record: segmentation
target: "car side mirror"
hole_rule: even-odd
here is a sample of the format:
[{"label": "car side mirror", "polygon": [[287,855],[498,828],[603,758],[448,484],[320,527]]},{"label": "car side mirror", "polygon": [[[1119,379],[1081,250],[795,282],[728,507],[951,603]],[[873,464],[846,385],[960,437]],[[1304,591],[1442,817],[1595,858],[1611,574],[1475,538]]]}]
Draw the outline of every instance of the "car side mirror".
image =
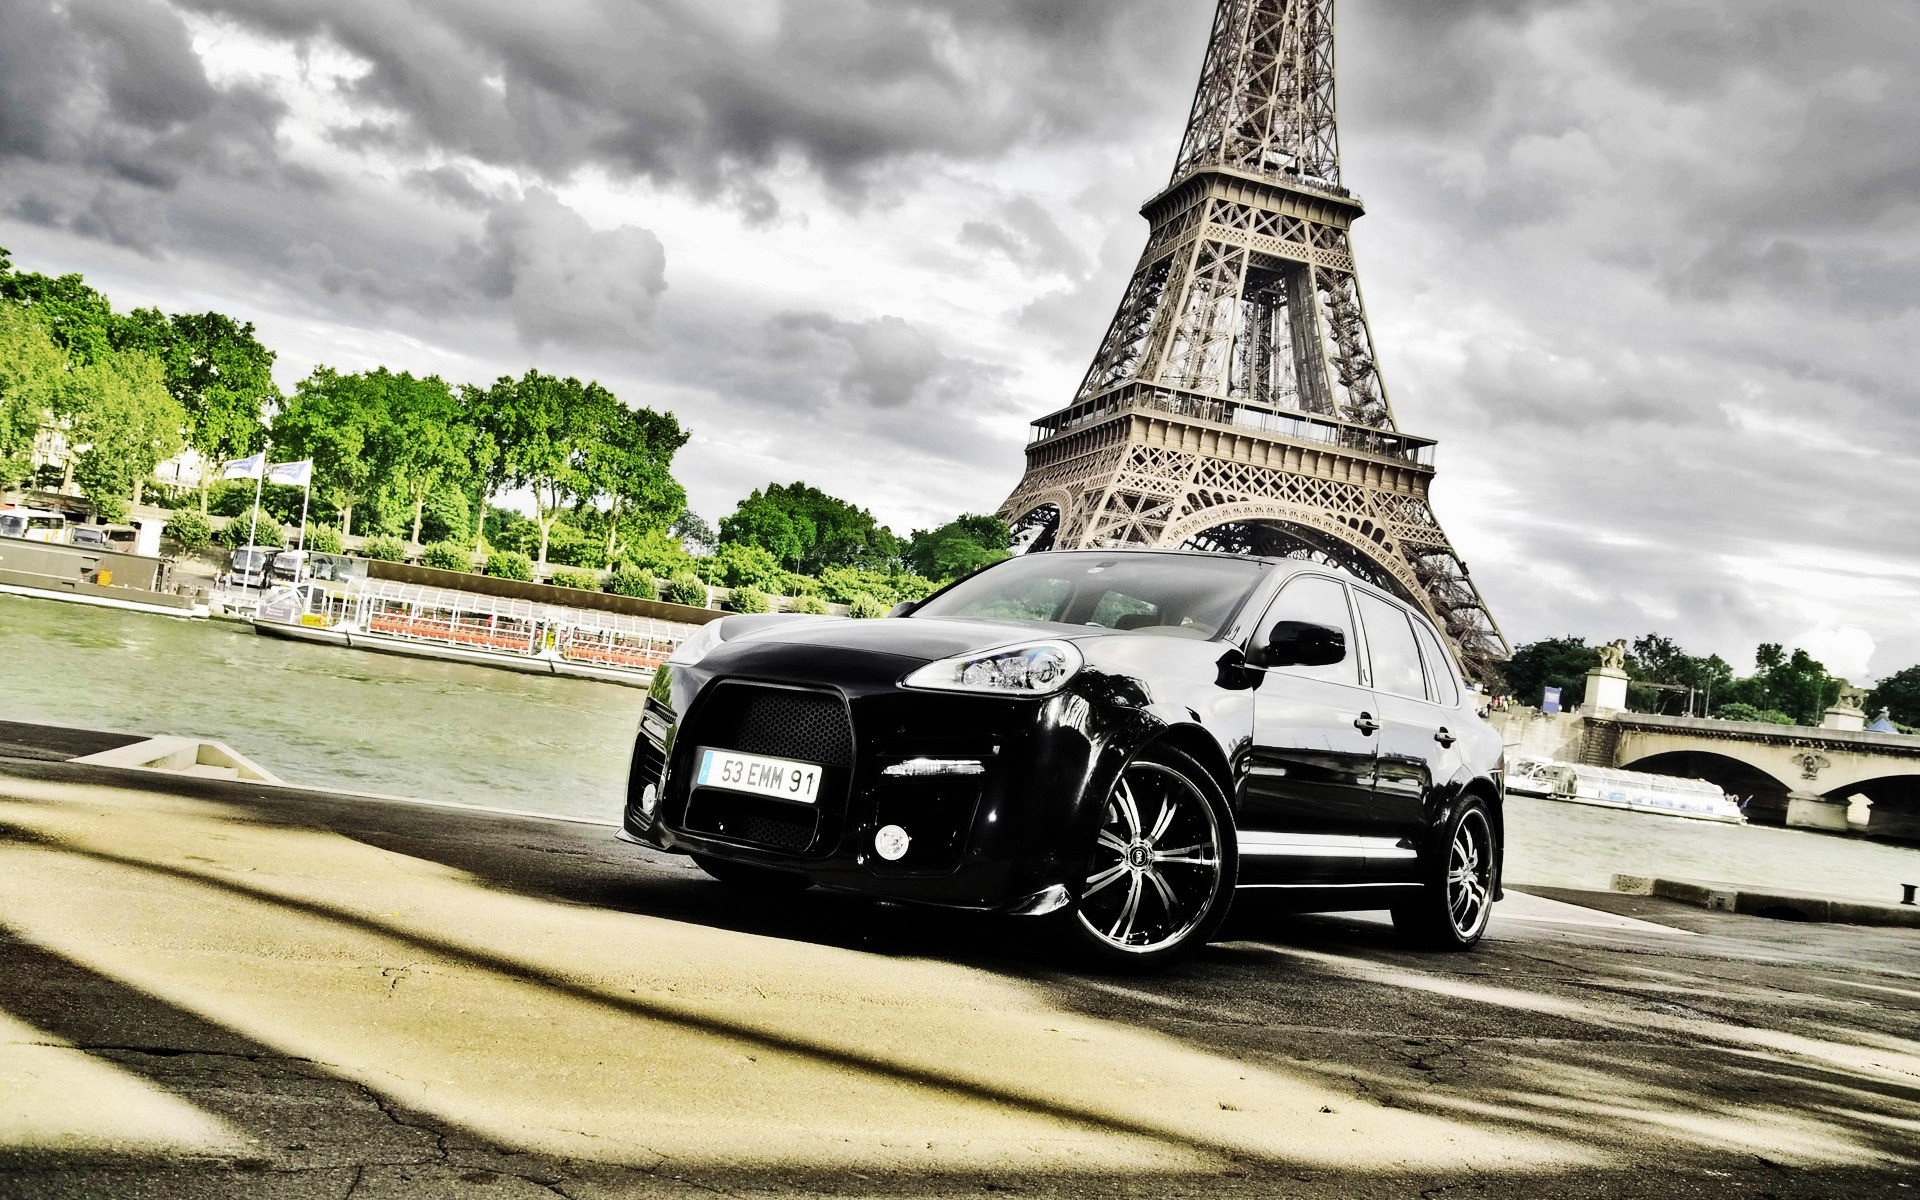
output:
[{"label": "car side mirror", "polygon": [[890,618],[896,618],[908,616],[917,609],[918,603],[909,601],[903,601],[892,607],[886,615]]},{"label": "car side mirror", "polygon": [[1266,667],[1331,665],[1343,661],[1347,654],[1345,633],[1339,628],[1309,622],[1285,620],[1276,622],[1269,633],[1266,645],[1253,658],[1257,665]]}]

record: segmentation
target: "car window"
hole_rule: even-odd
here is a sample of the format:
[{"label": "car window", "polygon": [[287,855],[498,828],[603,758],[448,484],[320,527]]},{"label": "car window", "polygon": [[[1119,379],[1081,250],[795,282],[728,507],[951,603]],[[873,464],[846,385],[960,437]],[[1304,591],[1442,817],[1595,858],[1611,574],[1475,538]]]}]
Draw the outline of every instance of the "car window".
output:
[{"label": "car window", "polygon": [[1422,699],[1428,697],[1420,658],[1409,617],[1404,610],[1365,593],[1358,596],[1361,618],[1367,632],[1374,689]]},{"label": "car window", "polygon": [[1423,655],[1427,662],[1429,683],[1434,701],[1450,707],[1457,706],[1460,701],[1460,694],[1449,656],[1439,643],[1433,630],[1426,622],[1415,620],[1414,625]]},{"label": "car window", "polygon": [[1346,639],[1348,653],[1341,662],[1319,666],[1295,665],[1270,669],[1286,674],[1355,685],[1359,683],[1357,646],[1345,586],[1336,580],[1322,576],[1300,576],[1287,583],[1271,605],[1254,634],[1256,638],[1266,639],[1277,622],[1287,620],[1308,622],[1340,629]]},{"label": "car window", "polygon": [[1268,569],[1263,563],[1220,556],[1120,551],[1116,553],[1030,553],[986,569],[926,601],[910,616],[1030,621],[1210,638],[1228,621]]}]

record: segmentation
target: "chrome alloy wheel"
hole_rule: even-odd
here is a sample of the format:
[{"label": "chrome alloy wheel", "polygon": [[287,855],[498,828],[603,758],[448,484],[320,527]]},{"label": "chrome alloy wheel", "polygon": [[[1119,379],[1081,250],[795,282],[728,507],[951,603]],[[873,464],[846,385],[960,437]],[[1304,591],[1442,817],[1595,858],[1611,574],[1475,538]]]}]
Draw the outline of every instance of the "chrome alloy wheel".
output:
[{"label": "chrome alloy wheel", "polygon": [[1205,922],[1222,889],[1222,835],[1213,805],[1194,783],[1174,767],[1138,759],[1126,767],[1109,797],[1076,915],[1086,931],[1112,949],[1131,954],[1151,954],[1180,944]]},{"label": "chrome alloy wheel", "polygon": [[1472,940],[1482,932],[1490,913],[1493,864],[1491,828],[1485,813],[1476,807],[1464,814],[1455,830],[1449,851],[1445,888],[1448,918],[1456,935],[1463,940]]}]

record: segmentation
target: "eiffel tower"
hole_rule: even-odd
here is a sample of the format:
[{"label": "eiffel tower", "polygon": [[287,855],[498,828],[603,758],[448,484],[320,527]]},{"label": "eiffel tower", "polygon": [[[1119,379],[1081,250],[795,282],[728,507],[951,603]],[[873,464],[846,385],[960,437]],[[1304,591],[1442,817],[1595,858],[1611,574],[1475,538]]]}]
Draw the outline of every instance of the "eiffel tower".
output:
[{"label": "eiffel tower", "polygon": [[1170,184],[1142,208],[1152,232],[1111,325],[1072,403],[1033,422],[1024,477],[1001,509],[1023,550],[1130,545],[1178,546],[1313,559],[1379,584],[1426,609],[1448,634],[1470,676],[1481,677],[1510,649],[1428,505],[1435,441],[1397,430],[1375,358],[1348,236],[1363,204],[1342,185],[1336,129],[1333,0],[1219,0],[1207,54]]}]

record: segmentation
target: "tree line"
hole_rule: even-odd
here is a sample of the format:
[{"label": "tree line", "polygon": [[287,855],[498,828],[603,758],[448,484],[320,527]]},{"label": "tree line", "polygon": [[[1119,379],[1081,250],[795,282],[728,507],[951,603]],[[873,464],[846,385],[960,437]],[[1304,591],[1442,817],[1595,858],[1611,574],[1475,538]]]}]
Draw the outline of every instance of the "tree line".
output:
[{"label": "tree line", "polygon": [[[51,276],[18,270],[0,248],[0,485],[77,485],[97,512],[112,521],[142,499],[236,517],[254,503],[254,487],[215,481],[220,463],[270,449],[274,461],[314,460],[311,521],[344,537],[358,535],[436,546],[441,564],[497,553],[526,556],[536,573],[558,566],[694,577],[721,586],[850,601],[860,595],[888,603],[921,596],[938,584],[1006,556],[1009,530],[994,516],[969,515],[901,539],[856,505],[799,482],[756,490],[714,528],[690,510],[671,463],[690,436],[673,415],[625,404],[601,384],[531,370],[481,387],[385,368],[350,373],[320,365],[284,395],[271,376],[276,354],[259,340],[254,326],[219,313],[168,314],[149,308],[121,314],[78,274]],[[162,494],[149,483],[157,466],[190,446],[205,467],[191,498]],[[33,440],[48,427],[60,430],[72,451],[59,479],[29,480]],[[296,523],[301,493],[269,487],[261,505],[276,522]],[[531,515],[494,503],[509,491],[530,500]]]},{"label": "tree line", "polygon": [[[1698,656],[1687,653],[1672,639],[1655,632],[1631,640],[1626,658],[1629,709],[1636,712],[1710,716],[1723,719],[1810,726],[1820,726],[1825,711],[1838,700],[1844,683],[1802,648],[1789,650],[1779,643],[1762,643],[1756,650],[1753,672],[1741,676],[1719,655]],[[1559,687],[1563,705],[1570,708],[1583,702],[1586,674],[1600,665],[1600,647],[1574,635],[1540,640],[1520,646],[1501,670],[1506,693],[1521,702],[1538,705],[1547,687]],[[1886,709],[1891,722],[1904,727],[1920,726],[1920,664],[1881,679],[1865,698],[1869,716]]]}]

